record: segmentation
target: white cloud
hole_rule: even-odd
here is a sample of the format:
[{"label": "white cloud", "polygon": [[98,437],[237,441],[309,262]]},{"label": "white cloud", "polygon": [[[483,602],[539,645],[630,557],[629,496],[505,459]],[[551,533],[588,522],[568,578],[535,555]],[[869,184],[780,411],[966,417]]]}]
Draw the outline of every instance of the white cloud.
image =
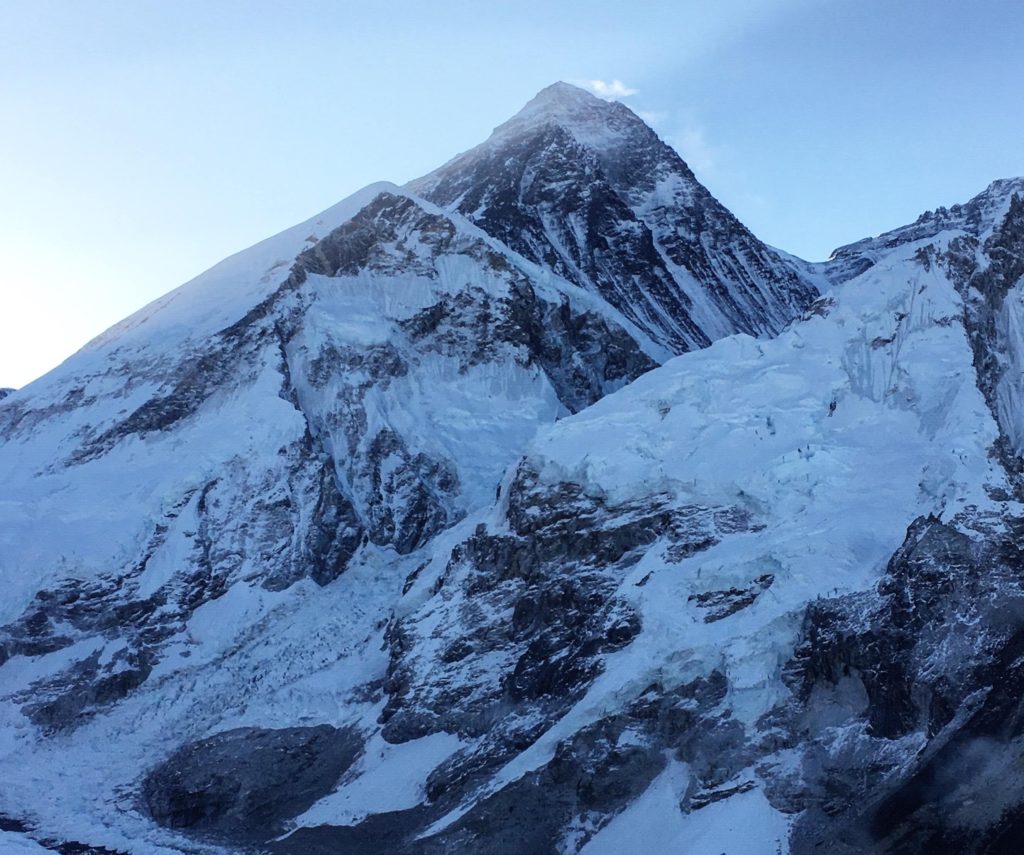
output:
[{"label": "white cloud", "polygon": [[608,99],[621,98],[637,94],[638,90],[628,87],[620,80],[614,79],[610,82],[598,79],[590,79],[592,80],[581,81],[583,85],[599,97]]}]

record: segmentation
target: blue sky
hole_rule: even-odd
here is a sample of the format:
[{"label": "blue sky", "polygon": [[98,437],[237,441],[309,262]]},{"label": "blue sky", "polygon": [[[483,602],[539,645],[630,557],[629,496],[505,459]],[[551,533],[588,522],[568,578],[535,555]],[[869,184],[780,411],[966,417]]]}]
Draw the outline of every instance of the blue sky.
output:
[{"label": "blue sky", "polygon": [[986,0],[743,0],[643,2],[303,2],[5,0],[0,6],[0,270],[0,385],[22,385],[52,367],[107,326],[227,255],[315,213],[374,180],[408,181],[480,141],[540,89],[556,80],[620,82],[634,94],[622,98],[683,154],[703,182],[765,241],[807,258],[822,259],[836,246],[912,220],[923,210],[968,199],[997,177],[1024,174],[1024,111],[1022,107],[1024,4]]}]

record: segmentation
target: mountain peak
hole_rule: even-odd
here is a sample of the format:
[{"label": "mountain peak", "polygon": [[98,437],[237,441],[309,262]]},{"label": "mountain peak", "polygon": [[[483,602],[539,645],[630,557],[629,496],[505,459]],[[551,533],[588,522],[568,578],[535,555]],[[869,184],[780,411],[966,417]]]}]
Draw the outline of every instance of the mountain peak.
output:
[{"label": "mountain peak", "polygon": [[581,105],[593,107],[599,107],[608,103],[585,89],[581,87],[562,81],[558,81],[540,90],[521,112],[534,108],[541,109],[561,109],[570,108]]},{"label": "mountain peak", "polygon": [[577,86],[560,81],[543,89],[510,119],[495,129],[493,137],[497,138],[528,133],[537,128],[554,124],[565,128],[578,138],[584,137],[592,144],[602,137],[620,138],[626,131],[649,130],[642,120],[627,107],[618,102],[604,100]]},{"label": "mountain peak", "polygon": [[1004,198],[1008,200],[1012,195],[1017,194],[1024,193],[1024,176],[1017,176],[998,179],[990,183],[976,198]]}]

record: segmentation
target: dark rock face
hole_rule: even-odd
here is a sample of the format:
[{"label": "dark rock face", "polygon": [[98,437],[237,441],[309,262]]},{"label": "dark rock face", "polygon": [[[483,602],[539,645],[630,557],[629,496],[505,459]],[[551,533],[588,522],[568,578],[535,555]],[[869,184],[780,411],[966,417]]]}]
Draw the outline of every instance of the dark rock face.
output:
[{"label": "dark rock face", "polygon": [[[429,213],[410,198],[389,193],[381,193],[357,215],[300,255],[296,262],[296,268],[306,274],[318,274],[330,277],[353,275],[365,270],[394,274],[417,274],[433,277],[438,274],[432,260],[443,254],[464,249],[457,246],[458,236],[455,225],[446,216]],[[418,250],[425,246],[431,254],[425,255]],[[484,253],[482,245],[477,248]]]},{"label": "dark rock face", "polygon": [[299,401],[316,436],[342,436],[344,447],[332,446],[339,471],[351,490],[371,541],[407,555],[463,516],[459,478],[452,462],[418,447],[420,439],[386,425],[374,430],[366,402],[434,356],[457,360],[463,372],[483,363],[541,367],[565,408],[575,412],[656,365],[633,337],[599,312],[580,308],[563,296],[558,302],[540,296],[534,282],[482,239],[459,231],[448,216],[428,212],[411,198],[384,193],[341,227],[299,256],[292,279],[303,282],[311,275],[330,279],[368,273],[379,277],[412,276],[440,282],[446,278],[443,258],[472,259],[490,277],[503,284],[496,291],[469,284],[450,292],[442,291],[435,302],[410,316],[394,319],[392,342],[358,348],[328,340],[313,357],[292,358],[289,368],[315,389],[337,388],[336,396],[326,409]]},{"label": "dark rock face", "polygon": [[[419,440],[385,425],[372,428],[365,401],[408,373],[415,361],[436,353],[461,359],[468,368],[482,360],[540,366],[569,411],[579,410],[655,365],[634,339],[601,314],[539,297],[529,279],[482,242],[458,237],[448,218],[429,214],[408,198],[383,194],[353,220],[301,255],[286,283],[277,292],[168,373],[167,390],[101,432],[86,435],[69,463],[81,467],[131,437],[173,431],[228,387],[247,382],[271,365],[282,377],[280,395],[306,419],[307,431],[301,441],[280,449],[274,468],[265,470],[241,461],[222,477],[187,495],[155,526],[145,553],[132,565],[104,575],[88,586],[70,580],[66,591],[44,591],[16,623],[0,629],[1,656],[46,654],[88,637],[110,640],[121,634],[129,646],[114,661],[99,664],[92,655],[35,686],[24,711],[47,731],[72,727],[141,686],[161,656],[161,646],[182,630],[195,608],[218,597],[237,581],[253,581],[277,591],[307,577],[324,586],[341,574],[365,540],[406,555],[461,518],[460,482],[452,461],[414,446]],[[291,351],[296,328],[313,297],[296,297],[311,275],[335,277],[366,269],[437,276],[429,255],[410,262],[407,244],[484,260],[510,282],[508,295],[493,299],[480,289],[465,288],[396,326],[395,342],[359,348],[329,342],[307,359]],[[178,526],[188,540],[187,557],[172,580],[144,596],[136,593],[149,561]],[[340,389],[326,416],[301,397],[294,381],[301,377],[315,390]],[[6,417],[12,429],[29,430],[34,415],[16,408]],[[326,438],[339,426],[346,445],[328,444]],[[192,526],[177,519],[182,512],[195,514]]]},{"label": "dark rock face", "polygon": [[[510,490],[510,517],[513,521],[513,536],[492,535],[483,527],[453,552],[445,576],[460,580],[453,595],[463,603],[454,619],[463,627],[456,644],[441,653],[442,672],[429,667],[417,657],[408,662],[403,654],[416,627],[397,624],[391,631],[392,662],[385,688],[391,696],[382,716],[388,741],[401,742],[441,730],[478,736],[489,731],[511,704],[535,702],[556,712],[576,697],[597,672],[600,653],[627,644],[639,627],[629,607],[611,597],[630,551],[653,540],[663,519],[656,514],[638,521],[630,519],[630,509],[605,510],[588,502],[575,485],[564,485],[550,494],[538,496],[530,519],[520,505],[532,477],[524,472]],[[509,663],[505,672],[477,668],[476,663],[497,655]],[[509,629],[494,625],[493,614],[510,618]],[[588,508],[594,520],[576,516]],[[576,494],[573,506],[568,501],[570,492]],[[628,517],[617,525],[617,517]]]},{"label": "dark rock face", "polygon": [[502,331],[509,341],[525,349],[531,362],[541,366],[561,401],[571,413],[579,412],[608,393],[656,367],[655,363],[622,328],[613,325],[598,313],[576,309],[564,298],[557,304],[540,299],[527,283],[512,288]]},{"label": "dark rock face", "polygon": [[[1024,651],[1024,582],[1020,544],[1024,525],[1005,504],[1002,514],[964,513],[945,524],[933,516],[915,521],[876,590],[811,604],[807,610],[803,639],[787,674],[799,703],[781,714],[789,721],[791,744],[802,744],[803,765],[798,779],[776,780],[770,794],[779,808],[801,812],[791,842],[793,853],[972,853],[1001,855],[1019,851],[1024,822],[1024,802],[1021,656]],[[938,242],[924,245],[915,256],[919,265],[944,269],[964,300],[964,324],[972,347],[978,384],[1001,431],[992,453],[1008,474],[1016,496],[1021,494],[1020,430],[1015,412],[1016,354],[1007,302],[1024,272],[1024,204],[1014,182],[998,182],[968,204],[925,214],[913,225],[839,251],[832,263],[840,281],[871,265],[881,250],[928,239],[950,228],[963,231],[943,249]],[[1004,503],[1012,497],[1001,493],[991,498]]]},{"label": "dark rock face", "polygon": [[806,810],[796,824],[792,843],[794,853],[828,850],[845,853],[1011,853],[1020,844],[1015,835],[1024,816],[1024,782],[1015,770],[1024,759],[1020,746],[1024,639],[1024,584],[1021,577],[1020,522],[1003,534],[959,529],[933,518],[915,522],[876,592],[816,603],[808,610],[805,633],[789,675],[801,704],[794,727],[805,744],[801,805]]},{"label": "dark rock face", "polygon": [[[595,284],[601,296],[643,329],[655,328],[655,311],[680,322],[662,335],[676,352],[707,345],[711,342],[689,318],[690,300],[679,291],[656,247],[650,231],[608,184],[593,154],[578,144],[565,129],[554,126],[541,130],[536,137],[513,141],[489,153],[470,172],[456,165],[453,176],[430,191],[427,197],[440,204],[449,204],[459,198],[459,210],[521,254],[544,265],[578,285]],[[654,303],[654,311],[647,311],[642,294]]]},{"label": "dark rock face", "polygon": [[367,456],[372,492],[367,510],[370,536],[377,544],[392,544],[399,554],[408,554],[455,520],[456,515],[449,512],[450,502],[444,499],[458,493],[458,478],[451,464],[422,453],[411,453],[400,436],[392,430],[384,429],[375,435],[369,446]]},{"label": "dark rock face", "polygon": [[[7,832],[23,836],[12,838],[24,843],[29,851],[37,851],[38,847],[65,855],[130,855],[130,853],[102,846],[95,846],[75,840],[59,839],[40,835],[33,823],[0,813],[0,832]],[[5,837],[5,843],[10,838]],[[22,851],[20,847],[16,851]]]},{"label": "dark rock face", "polygon": [[707,610],[703,622],[710,623],[724,619],[753,604],[758,597],[771,586],[775,576],[771,574],[764,574],[754,580],[754,585],[744,589],[734,588],[712,591],[691,595],[689,600],[696,603],[699,608]]},{"label": "dark rock face", "polygon": [[[627,645],[640,630],[639,620],[627,602],[614,594],[625,574],[654,542],[664,538],[669,556],[692,554],[717,542],[716,518],[724,529],[739,530],[753,524],[744,514],[674,505],[666,495],[639,502],[612,506],[573,483],[543,484],[529,465],[522,465],[510,487],[507,504],[508,533],[491,533],[484,525],[453,550],[448,566],[435,588],[438,607],[443,606],[444,636],[458,639],[435,659],[425,660],[417,644],[417,617],[397,622],[390,631],[391,663],[385,688],[390,697],[382,715],[385,739],[402,742],[440,731],[497,738],[503,721],[514,730],[500,737],[503,742],[531,741],[539,720],[552,721],[578,699],[601,669],[602,655]],[[422,618],[434,633],[440,631],[432,608]]]},{"label": "dark rock face", "polygon": [[74,664],[51,679],[34,684],[31,691],[20,696],[27,702],[22,708],[23,713],[38,726],[49,732],[71,729],[106,706],[124,698],[148,679],[156,660],[155,654],[148,649],[128,649],[115,654],[110,662],[101,665],[98,652]]},{"label": "dark rock face", "polygon": [[446,277],[440,259],[454,257],[472,259],[503,286],[495,292],[470,284],[438,297],[437,301],[411,316],[394,320],[394,342],[358,348],[328,340],[314,357],[293,358],[289,367],[316,389],[337,388],[336,396],[326,409],[299,401],[316,435],[343,437],[344,447],[332,446],[341,478],[349,484],[371,542],[407,554],[462,517],[461,486],[453,462],[417,447],[421,439],[385,426],[373,430],[367,402],[434,356],[457,360],[463,373],[478,365],[508,363],[541,368],[562,403],[573,413],[655,366],[636,339],[601,313],[579,307],[563,296],[556,302],[539,294],[534,282],[480,238],[460,233],[446,216],[430,213],[409,198],[384,193],[359,214],[299,257],[293,278],[353,276],[361,271],[378,276],[419,276],[432,281]]},{"label": "dark rock face", "polygon": [[614,326],[597,312],[580,309],[564,297],[557,303],[542,298],[526,277],[516,277],[506,297],[494,299],[480,289],[468,289],[441,301],[400,324],[412,340],[428,352],[464,354],[466,368],[494,359],[503,344],[512,346],[517,362],[541,367],[562,403],[573,414],[597,401],[610,391],[654,368],[656,364],[621,327]]},{"label": "dark rock face", "polygon": [[141,795],[145,809],[160,825],[235,844],[260,844],[282,832],[285,821],[299,814],[333,790],[340,776],[353,764],[361,750],[361,739],[354,733],[325,725],[271,730],[244,728],[224,732],[182,747],[145,777]]},{"label": "dark rock face", "polygon": [[619,741],[634,720],[627,716],[616,716],[590,725],[559,745],[549,763],[483,800],[468,814],[442,833],[425,841],[420,851],[432,854],[459,852],[510,855],[523,852],[552,855],[563,851],[562,844],[574,823],[584,825],[589,818],[611,816],[641,794],[665,765],[665,757],[659,746],[647,741],[620,746]]},{"label": "dark rock face", "polygon": [[[162,382],[161,390],[125,417],[100,432],[87,431],[80,446],[67,460],[67,465],[79,465],[101,457],[119,442],[134,436],[143,438],[149,433],[166,431],[197,414],[201,406],[219,391],[253,380],[265,362],[277,363],[287,378],[287,367],[284,363],[282,327],[274,322],[273,314],[284,297],[300,283],[301,276],[293,276],[276,292],[259,303],[236,322],[225,328],[194,351],[184,353],[172,364],[160,364],[157,376]],[[282,388],[282,396],[288,398],[292,390]],[[138,372],[156,366],[136,366]],[[15,424],[24,429],[30,425]]]}]

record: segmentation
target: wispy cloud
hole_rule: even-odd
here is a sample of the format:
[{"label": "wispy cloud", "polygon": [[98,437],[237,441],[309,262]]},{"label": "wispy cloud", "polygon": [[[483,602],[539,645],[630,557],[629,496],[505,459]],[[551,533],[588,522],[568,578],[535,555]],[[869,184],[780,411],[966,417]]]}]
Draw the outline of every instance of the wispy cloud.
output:
[{"label": "wispy cloud", "polygon": [[667,117],[666,112],[644,110],[634,109],[635,114],[642,119],[648,126],[654,127],[662,123]]},{"label": "wispy cloud", "polygon": [[691,168],[696,172],[706,175],[715,172],[717,159],[715,150],[708,140],[704,129],[697,125],[686,125],[680,130],[672,134],[670,142]]},{"label": "wispy cloud", "polygon": [[581,84],[599,97],[609,99],[622,98],[637,94],[638,90],[627,86],[620,80],[614,79],[610,81],[606,81],[598,79],[582,80]]},{"label": "wispy cloud", "polygon": [[673,116],[666,124],[673,129],[665,135],[665,139],[688,164],[702,183],[712,183],[711,190],[724,204],[744,221],[745,217],[756,221],[764,218],[773,208],[773,199],[754,190],[755,182],[751,182],[746,172],[736,164],[734,155],[728,144],[723,144],[710,137],[696,115],[684,113]]}]

